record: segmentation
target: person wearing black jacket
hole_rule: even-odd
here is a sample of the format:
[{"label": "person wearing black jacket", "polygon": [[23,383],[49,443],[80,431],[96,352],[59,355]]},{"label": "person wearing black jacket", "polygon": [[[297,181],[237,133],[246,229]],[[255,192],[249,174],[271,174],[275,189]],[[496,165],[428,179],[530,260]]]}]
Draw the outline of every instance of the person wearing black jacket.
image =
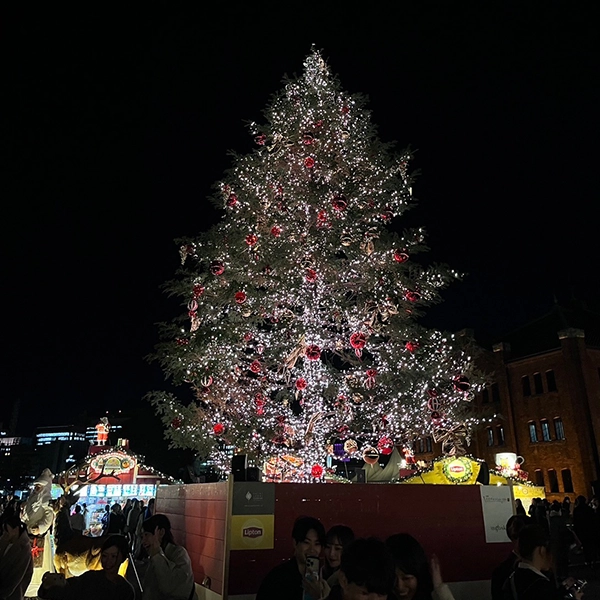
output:
[{"label": "person wearing black jacket", "polygon": [[569,597],[567,589],[574,584],[575,580],[565,580],[559,588],[542,572],[552,569],[552,556],[550,550],[550,542],[548,533],[543,526],[535,524],[524,527],[520,532],[518,538],[518,552],[520,560],[513,572],[503,585],[504,600],[562,600],[566,598],[574,598],[580,600],[583,596],[583,592],[574,590]]}]

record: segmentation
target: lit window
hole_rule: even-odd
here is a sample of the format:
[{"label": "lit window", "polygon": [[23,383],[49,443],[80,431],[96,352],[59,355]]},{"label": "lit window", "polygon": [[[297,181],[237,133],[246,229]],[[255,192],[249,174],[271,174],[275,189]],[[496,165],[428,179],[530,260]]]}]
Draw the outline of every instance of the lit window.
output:
[{"label": "lit window", "polygon": [[543,392],[542,377],[540,373],[534,373],[534,382],[535,394],[542,394]]},{"label": "lit window", "polygon": [[558,418],[554,418],[554,422],[555,436],[557,440],[564,440],[565,438],[564,428],[562,420],[560,417],[556,417]]},{"label": "lit window", "polygon": [[522,384],[523,396],[528,397],[526,396],[531,396],[531,390],[529,376],[527,375],[522,377]]},{"label": "lit window", "polygon": [[551,439],[549,425],[548,421],[545,419],[541,421],[542,437],[543,441],[547,442],[552,440]]},{"label": "lit window", "polygon": [[531,421],[528,424],[529,429],[530,441],[534,443],[538,442],[538,438],[536,425],[535,422]]},{"label": "lit window", "polygon": [[491,427],[488,427],[486,431],[487,431],[487,445],[489,446],[493,446],[494,444],[494,436],[493,431]]}]

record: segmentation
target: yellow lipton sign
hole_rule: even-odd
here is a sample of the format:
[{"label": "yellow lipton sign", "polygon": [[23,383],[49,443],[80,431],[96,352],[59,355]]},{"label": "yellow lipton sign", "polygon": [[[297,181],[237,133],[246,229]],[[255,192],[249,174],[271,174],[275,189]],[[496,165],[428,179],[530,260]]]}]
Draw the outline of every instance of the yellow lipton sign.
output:
[{"label": "yellow lipton sign", "polygon": [[231,520],[231,550],[267,549],[274,549],[274,515],[232,515]]}]

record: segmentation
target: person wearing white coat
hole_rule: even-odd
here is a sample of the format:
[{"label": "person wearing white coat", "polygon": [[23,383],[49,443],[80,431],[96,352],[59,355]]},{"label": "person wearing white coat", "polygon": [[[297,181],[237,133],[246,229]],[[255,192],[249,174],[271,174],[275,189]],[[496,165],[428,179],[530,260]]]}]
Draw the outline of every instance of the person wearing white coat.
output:
[{"label": "person wearing white coat", "polygon": [[172,535],[170,522],[167,516],[162,514],[156,514],[143,522],[142,546],[148,554],[149,560],[143,583],[143,600],[197,600],[194,578],[190,558],[185,548],[176,544]]}]

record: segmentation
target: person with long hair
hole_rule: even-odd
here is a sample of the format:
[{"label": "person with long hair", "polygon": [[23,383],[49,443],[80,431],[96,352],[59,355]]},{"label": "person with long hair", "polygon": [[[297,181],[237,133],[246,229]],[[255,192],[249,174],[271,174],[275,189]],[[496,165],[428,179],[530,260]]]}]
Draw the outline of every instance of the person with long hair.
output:
[{"label": "person with long hair", "polygon": [[142,546],[150,557],[143,584],[143,600],[192,600],[197,598],[193,573],[189,556],[185,548],[176,544],[173,537],[170,521],[167,516],[162,514],[156,514],[143,521]]},{"label": "person with long hair", "polygon": [[341,557],[344,550],[355,538],[353,530],[349,527],[344,525],[334,525],[327,531],[326,535],[324,552],[325,562],[323,569],[323,579],[325,579],[331,588],[338,583],[339,569],[341,562]]},{"label": "person with long hair", "polygon": [[396,581],[394,593],[395,598],[403,600],[455,600],[449,588],[442,580],[439,561],[435,555],[429,561],[421,544],[412,536],[406,533],[391,535],[385,542],[394,559],[396,572]]},{"label": "person with long hair", "polygon": [[23,600],[33,574],[33,564],[30,540],[25,526],[16,514],[12,514],[2,523],[2,535],[0,539],[0,598],[4,600]]}]

